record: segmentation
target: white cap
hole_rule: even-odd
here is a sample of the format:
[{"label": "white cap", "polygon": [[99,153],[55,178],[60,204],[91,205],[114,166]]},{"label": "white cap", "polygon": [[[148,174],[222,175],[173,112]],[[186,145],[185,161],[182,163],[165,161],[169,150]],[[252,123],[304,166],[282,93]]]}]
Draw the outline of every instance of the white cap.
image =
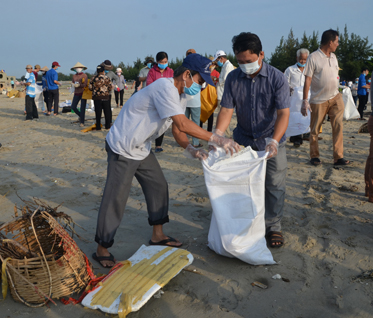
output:
[{"label": "white cap", "polygon": [[213,61],[214,61],[218,58],[222,56],[226,56],[226,54],[223,50],[219,50],[215,53],[214,57]]},{"label": "white cap", "polygon": [[122,72],[122,69],[121,68],[117,68],[116,71],[117,72]]}]

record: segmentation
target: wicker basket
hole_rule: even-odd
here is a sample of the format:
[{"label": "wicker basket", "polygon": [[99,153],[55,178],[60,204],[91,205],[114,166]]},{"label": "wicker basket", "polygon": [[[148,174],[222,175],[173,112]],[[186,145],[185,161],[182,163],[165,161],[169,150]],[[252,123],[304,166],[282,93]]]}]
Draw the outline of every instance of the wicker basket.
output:
[{"label": "wicker basket", "polygon": [[[66,230],[70,228],[70,232],[75,233],[71,226],[72,222],[71,218],[62,212],[56,212],[57,208],[39,207],[33,212],[28,207],[22,208],[22,216],[17,217],[12,221],[0,226],[0,258],[2,262],[6,261],[6,269],[11,293],[14,299],[32,307],[41,307],[53,298],[60,298],[82,290],[94,276],[92,272],[92,267],[86,256]],[[4,236],[12,232],[11,238]],[[15,207],[16,216],[17,211]]]}]

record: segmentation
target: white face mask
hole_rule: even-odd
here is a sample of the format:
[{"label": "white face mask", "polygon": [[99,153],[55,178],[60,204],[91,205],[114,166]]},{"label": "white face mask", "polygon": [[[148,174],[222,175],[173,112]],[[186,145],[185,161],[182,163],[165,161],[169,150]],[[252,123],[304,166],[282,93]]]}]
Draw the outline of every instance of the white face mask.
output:
[{"label": "white face mask", "polygon": [[259,62],[259,57],[258,60],[254,62],[245,64],[239,64],[240,69],[246,74],[248,75],[252,75],[253,74],[259,70],[260,66],[258,62]]},{"label": "white face mask", "polygon": [[77,73],[83,72],[81,71],[84,69],[81,68],[77,68],[75,69]]}]

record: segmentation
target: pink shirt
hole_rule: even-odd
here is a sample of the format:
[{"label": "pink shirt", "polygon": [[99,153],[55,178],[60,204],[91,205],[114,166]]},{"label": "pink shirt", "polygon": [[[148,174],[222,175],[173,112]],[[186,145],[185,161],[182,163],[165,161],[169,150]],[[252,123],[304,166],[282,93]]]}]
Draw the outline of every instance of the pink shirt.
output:
[{"label": "pink shirt", "polygon": [[147,86],[155,81],[160,78],[172,78],[174,74],[174,72],[171,68],[167,67],[161,74],[159,67],[156,65],[149,70],[146,81],[146,86]]}]

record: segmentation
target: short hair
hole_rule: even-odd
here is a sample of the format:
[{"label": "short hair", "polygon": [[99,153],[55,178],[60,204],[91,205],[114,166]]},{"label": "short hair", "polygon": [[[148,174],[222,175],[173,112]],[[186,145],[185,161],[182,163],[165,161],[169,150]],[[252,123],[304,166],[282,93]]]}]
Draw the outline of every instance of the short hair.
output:
[{"label": "short hair", "polygon": [[330,41],[335,41],[336,37],[340,35],[339,34],[338,31],[332,30],[334,29],[330,29],[325,31],[324,31],[321,38],[321,46],[329,44]]},{"label": "short hair", "polygon": [[248,50],[255,54],[259,55],[262,50],[262,45],[260,40],[258,36],[257,35],[250,32],[241,32],[240,34],[233,37],[232,40],[232,45],[233,51],[235,54],[243,52]]},{"label": "short hair", "polygon": [[297,58],[299,58],[301,54],[307,54],[308,57],[310,53],[308,49],[302,48],[298,50],[297,50],[296,54]]},{"label": "short hair", "polygon": [[368,67],[364,66],[363,68],[362,66],[361,73],[367,71],[368,70],[369,71]]},{"label": "short hair", "polygon": [[169,59],[168,58],[168,54],[166,52],[160,51],[162,52],[158,52],[156,56],[156,60],[157,62],[163,60],[165,58]]},{"label": "short hair", "polygon": [[199,73],[199,72],[192,70],[189,69],[181,65],[181,66],[178,67],[174,72],[174,77],[177,77],[184,73],[184,72],[188,70],[190,71],[192,76],[193,76],[198,73]]}]

